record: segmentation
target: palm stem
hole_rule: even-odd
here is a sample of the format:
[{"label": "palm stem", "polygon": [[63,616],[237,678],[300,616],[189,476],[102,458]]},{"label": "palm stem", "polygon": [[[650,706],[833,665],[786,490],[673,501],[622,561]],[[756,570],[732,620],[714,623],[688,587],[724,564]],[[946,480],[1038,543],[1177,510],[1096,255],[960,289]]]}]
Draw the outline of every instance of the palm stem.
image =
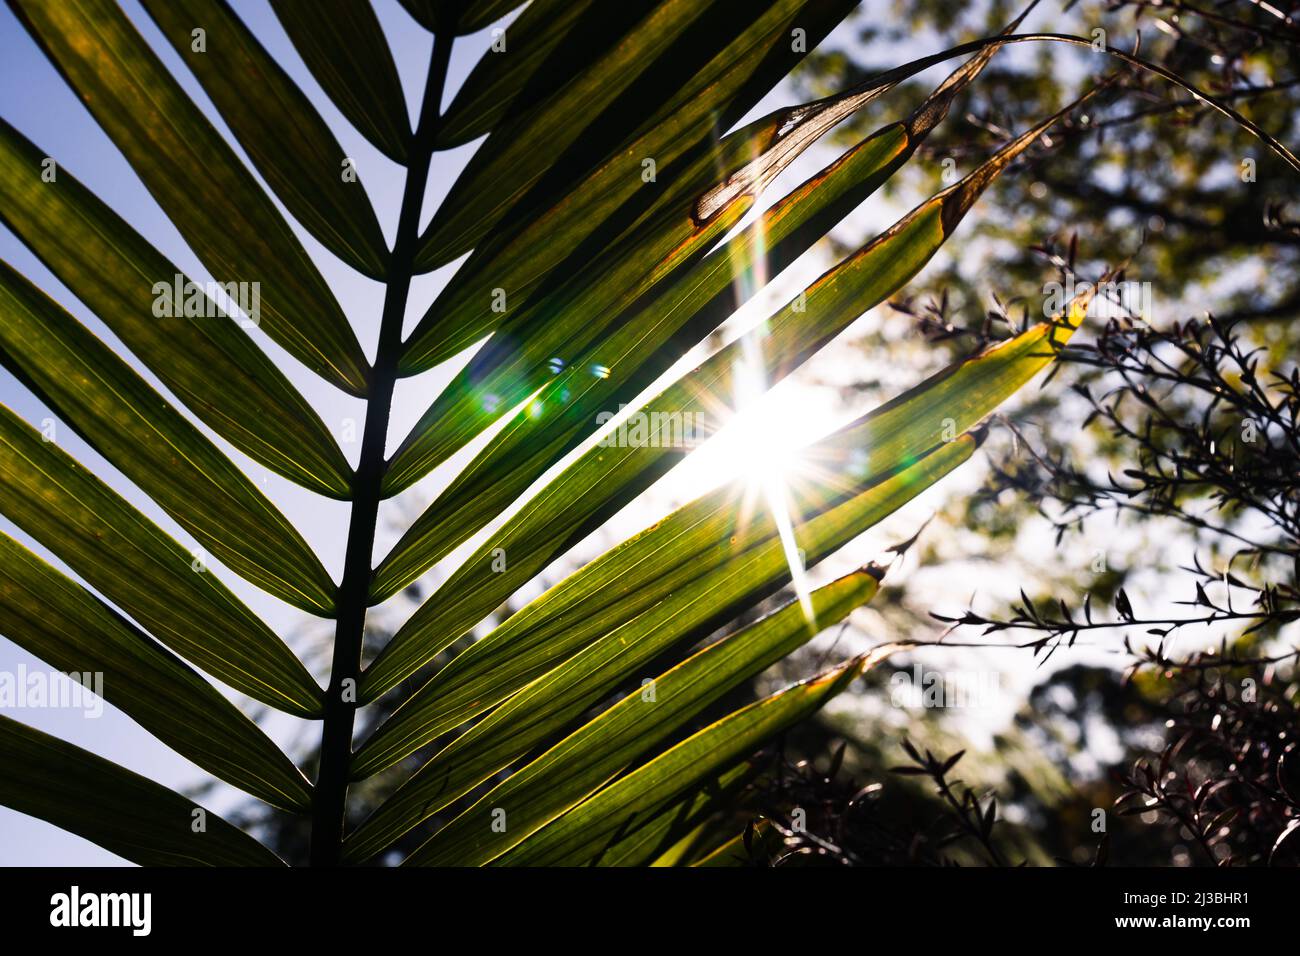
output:
[{"label": "palm stem", "polygon": [[336,636],[321,740],[319,768],[313,798],[310,865],[331,867],[339,863],[355,714],[355,691],[359,676],[372,570],[371,564],[384,469],[384,459],[393,393],[401,349],[401,335],[418,236],[419,223],[437,128],[441,118],[441,102],[453,38],[439,34],[435,39],[418,125],[408,158],[408,170],[395,241],[390,258],[379,339],[371,378],[360,457],[353,482],[352,506],[343,578],[338,591]]}]

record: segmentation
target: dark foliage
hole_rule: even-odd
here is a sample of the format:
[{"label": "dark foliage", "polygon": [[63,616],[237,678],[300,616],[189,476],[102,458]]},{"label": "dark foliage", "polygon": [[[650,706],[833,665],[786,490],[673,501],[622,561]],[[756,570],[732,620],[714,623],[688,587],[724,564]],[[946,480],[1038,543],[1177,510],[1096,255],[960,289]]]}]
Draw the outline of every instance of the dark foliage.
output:
[{"label": "dark foliage", "polygon": [[1277,680],[1269,669],[1241,671],[1198,666],[1207,662],[1199,661],[1185,670],[1187,687],[1174,696],[1170,706],[1178,716],[1170,718],[1165,749],[1136,761],[1130,771],[1119,776],[1125,791],[1117,805],[1120,812],[1174,828],[1200,856],[1199,862],[1220,865],[1300,865],[1300,755],[1294,735],[1298,717],[1293,686]]}]

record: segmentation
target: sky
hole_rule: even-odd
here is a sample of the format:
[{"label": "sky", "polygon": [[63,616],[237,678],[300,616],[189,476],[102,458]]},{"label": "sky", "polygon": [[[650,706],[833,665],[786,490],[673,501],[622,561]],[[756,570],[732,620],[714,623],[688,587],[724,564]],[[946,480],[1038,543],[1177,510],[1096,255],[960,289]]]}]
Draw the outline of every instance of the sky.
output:
[{"label": "sky", "polygon": [[[5,6],[0,9],[0,114],[109,204],[195,281],[212,281],[125,161]],[[811,440],[868,409],[846,406],[837,383],[856,369],[862,353],[835,345],[774,391],[756,416],[762,437],[776,447]],[[176,755],[109,705],[97,719],[69,709],[24,709],[6,714],[59,736],[173,788],[188,788],[205,777],[194,765]],[[265,0],[233,0],[233,7],[314,102],[355,164],[391,243],[403,185],[403,171],[368,144],[333,108],[293,50]],[[341,574],[348,506],[320,498],[271,473],[199,425],[264,491],[313,546],[336,581]],[[701,451],[578,547],[578,553],[594,554],[720,481],[738,446],[721,443]],[[111,865],[123,862],[112,854],[44,823],[0,807],[0,865]],[[384,287],[351,271],[284,214],[353,322],[364,348],[372,356]],[[431,51],[431,38],[395,0],[377,0],[375,6],[397,62],[409,104],[418,104]],[[884,531],[874,531],[813,571],[814,585],[859,565],[902,536],[897,529],[918,524],[943,496],[971,488],[973,479],[958,473],[933,488]],[[213,561],[213,572],[272,627],[300,650],[320,649],[331,628],[265,595]],[[253,333],[340,437],[364,421],[363,406],[305,371],[257,329]],[[382,509],[376,559],[383,556],[403,526],[488,441],[491,431]],[[0,255],[42,288],[122,354],[118,340],[64,288],[14,236],[0,226]],[[196,544],[181,528],[63,425],[58,425],[58,442],[189,549]],[[389,440],[390,452],[469,354],[398,385]],[[784,302],[830,264],[824,252],[816,251],[794,266],[732,321],[737,329]],[[125,12],[222,134],[235,143],[213,106],[135,0],[123,0]],[[885,227],[906,209],[897,201],[875,196],[850,217],[841,232],[856,244]],[[424,214],[427,221],[475,146],[471,144],[435,157]],[[492,28],[456,41],[444,103],[488,48]],[[800,158],[767,190],[759,210],[821,167],[835,154],[819,145]],[[56,416],[0,369],[0,399],[36,426]],[[414,281],[406,320],[409,331],[454,270],[455,263]],[[7,640],[0,637],[0,673],[49,669]],[[277,714],[265,727],[281,746],[292,747],[309,728],[306,723]],[[424,580],[436,580],[458,564],[509,512],[431,570]],[[796,101],[788,83],[781,84],[736,125]],[[219,814],[245,798],[222,786],[200,801]],[[65,565],[2,517],[0,528],[66,572]],[[937,48],[918,37],[910,48],[892,48],[890,55],[899,62]],[[827,42],[853,44],[852,26],[842,26]],[[161,393],[168,394],[155,377],[131,358],[131,362]],[[677,373],[699,359],[698,351],[682,360]],[[235,692],[221,688],[242,707],[250,703]],[[355,462],[357,442],[342,449]],[[873,327],[870,319],[847,339]]]}]

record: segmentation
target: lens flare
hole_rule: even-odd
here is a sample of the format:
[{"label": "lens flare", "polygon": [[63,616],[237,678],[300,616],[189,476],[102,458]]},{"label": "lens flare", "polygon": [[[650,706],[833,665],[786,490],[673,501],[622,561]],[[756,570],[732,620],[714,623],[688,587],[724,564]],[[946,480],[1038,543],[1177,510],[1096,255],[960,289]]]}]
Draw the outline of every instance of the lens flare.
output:
[{"label": "lens flare", "polygon": [[798,448],[792,447],[793,433],[783,429],[760,431],[762,417],[757,406],[768,389],[760,334],[753,333],[744,337],[734,373],[736,388],[736,406],[743,418],[745,408],[753,408],[749,424],[737,429],[744,477],[758,484],[776,527],[791,575],[791,582],[810,627],[816,631],[815,616],[803,556],[796,541],[791,513],[791,496],[786,477],[797,465]]},{"label": "lens flare", "polygon": [[[704,472],[715,481],[739,479],[746,490],[741,505],[741,525],[745,524],[760,499],[776,528],[790,573],[792,585],[809,626],[816,631],[816,622],[804,560],[793,532],[798,515],[792,515],[792,495],[788,481],[801,466],[800,449],[815,422],[808,421],[798,406],[771,402],[763,349],[766,325],[762,323],[742,333],[738,356],[732,370],[732,394],[728,400],[720,396],[703,396],[710,415],[720,419],[720,428],[705,451]],[[760,217],[749,228],[754,231],[754,254],[748,268],[736,272],[737,301],[748,301],[768,283],[766,250]]]}]

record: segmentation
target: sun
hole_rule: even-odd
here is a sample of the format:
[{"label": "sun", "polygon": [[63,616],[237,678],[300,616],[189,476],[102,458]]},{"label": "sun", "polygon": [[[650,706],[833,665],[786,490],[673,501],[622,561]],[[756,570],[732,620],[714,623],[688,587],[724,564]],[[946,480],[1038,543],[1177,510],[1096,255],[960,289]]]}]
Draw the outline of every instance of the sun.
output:
[{"label": "sun", "polygon": [[[821,407],[813,391],[793,381],[768,391],[764,384],[741,385],[738,369],[736,394],[727,402],[717,402],[707,415],[717,430],[692,456],[691,464],[700,481],[711,487],[727,482],[740,480],[755,486],[768,482],[792,480],[809,469],[804,454],[805,448],[833,426],[829,411]],[[758,374],[746,369],[745,376],[756,379],[761,377],[760,365]]]},{"label": "sun", "polygon": [[770,388],[763,359],[761,329],[744,334],[732,377],[733,395],[711,397],[709,417],[718,422],[718,430],[683,462],[682,480],[697,494],[731,482],[738,487],[739,522],[742,526],[762,513],[770,515],[779,536],[795,592],[811,628],[817,629],[804,556],[798,545],[795,530],[801,519],[796,506],[798,482],[816,480],[815,467],[805,451],[814,441],[833,430],[836,423],[833,410],[818,391],[792,379]]},{"label": "sun", "polygon": [[[831,476],[814,466],[805,449],[838,426],[835,410],[824,394],[792,378],[776,383],[770,382],[765,357],[767,322],[761,319],[745,326],[737,341],[737,356],[731,371],[730,394],[700,395],[706,417],[717,430],[681,462],[673,485],[693,498],[729,482],[737,485],[738,526],[743,527],[763,513],[770,515],[781,542],[794,589],[811,629],[817,630],[804,556],[798,545],[795,530],[800,521],[797,505],[799,482],[820,482]],[[737,269],[733,277],[738,301],[758,308],[757,292],[768,285],[766,238],[757,208],[750,213],[751,219],[736,228],[751,230],[753,250],[747,266]],[[734,318],[741,318],[749,309],[743,306]]]}]

